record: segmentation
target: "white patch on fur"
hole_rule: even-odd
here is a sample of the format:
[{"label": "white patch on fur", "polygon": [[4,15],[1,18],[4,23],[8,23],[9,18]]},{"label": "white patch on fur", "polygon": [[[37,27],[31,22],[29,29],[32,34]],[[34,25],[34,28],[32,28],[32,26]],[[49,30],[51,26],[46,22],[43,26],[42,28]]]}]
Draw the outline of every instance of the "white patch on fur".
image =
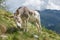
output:
[{"label": "white patch on fur", "polygon": [[36,18],[40,19],[40,15],[36,10],[35,13],[36,14],[35,17]]},{"label": "white patch on fur", "polygon": [[21,28],[22,28],[21,23],[18,23],[17,21],[17,25]]}]

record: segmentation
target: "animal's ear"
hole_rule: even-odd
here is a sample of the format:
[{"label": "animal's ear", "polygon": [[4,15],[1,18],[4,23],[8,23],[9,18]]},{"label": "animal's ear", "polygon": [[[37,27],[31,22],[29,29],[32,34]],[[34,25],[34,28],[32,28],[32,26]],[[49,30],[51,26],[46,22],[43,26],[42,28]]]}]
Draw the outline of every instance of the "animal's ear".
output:
[{"label": "animal's ear", "polygon": [[14,14],[15,16],[19,15],[19,11],[18,8]]},{"label": "animal's ear", "polygon": [[19,14],[19,10],[17,8],[16,13]]}]

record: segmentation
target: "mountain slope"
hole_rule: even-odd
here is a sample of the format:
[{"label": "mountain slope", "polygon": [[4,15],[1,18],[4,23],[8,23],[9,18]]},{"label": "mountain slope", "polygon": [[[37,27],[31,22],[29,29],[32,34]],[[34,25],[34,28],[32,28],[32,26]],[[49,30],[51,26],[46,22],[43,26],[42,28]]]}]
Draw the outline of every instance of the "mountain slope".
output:
[{"label": "mountain slope", "polygon": [[[2,36],[1,38],[1,36],[2,35],[0,31],[0,35],[0,40],[35,40],[37,39],[33,36],[35,35],[39,34],[38,33],[35,25],[32,24],[28,22],[28,29],[29,31],[28,32],[18,31],[16,27],[16,24],[14,23],[14,19],[10,17],[14,14],[11,14],[11,13],[4,10],[0,9],[0,25],[5,25],[4,26],[5,27],[9,30],[4,34],[5,36],[6,37]],[[39,40],[60,40],[60,35],[54,32],[43,27],[42,26],[42,31],[40,35],[39,36]],[[13,27],[13,31],[12,28],[12,26]],[[11,29],[9,29],[10,27]],[[3,26],[1,26],[0,26],[1,27]],[[1,32],[1,29],[0,30]],[[3,31],[4,31],[4,30],[3,29]]]},{"label": "mountain slope", "polygon": [[0,24],[4,24],[9,27],[15,26],[13,25],[16,23],[13,22],[13,18],[9,17],[12,16],[13,16],[10,12],[0,9]]}]

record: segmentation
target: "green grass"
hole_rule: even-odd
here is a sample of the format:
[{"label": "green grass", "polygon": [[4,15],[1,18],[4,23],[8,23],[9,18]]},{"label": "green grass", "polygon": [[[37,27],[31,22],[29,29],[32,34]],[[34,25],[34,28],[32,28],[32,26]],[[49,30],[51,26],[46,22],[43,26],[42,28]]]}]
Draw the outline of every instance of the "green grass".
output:
[{"label": "green grass", "polygon": [[[28,24],[27,30],[28,29],[28,32],[19,31],[16,29],[16,24],[15,24],[14,19],[9,17],[12,16],[13,14],[11,14],[10,12],[7,12],[7,11],[0,9],[0,25],[4,25],[9,30],[3,35],[8,36],[4,38],[4,37],[0,37],[0,40],[38,40],[34,37],[34,35],[38,35],[37,29],[36,26],[34,26],[34,25],[28,22],[27,24]],[[39,40],[60,40],[60,34],[58,34],[52,31],[52,30],[48,30],[48,29],[46,29],[45,27],[42,27],[42,31],[41,34],[39,34]],[[13,28],[15,30],[11,31],[12,29],[11,28]],[[0,35],[2,35],[0,34]],[[1,27],[1,26],[0,26]],[[1,33],[1,32],[0,32]]]}]

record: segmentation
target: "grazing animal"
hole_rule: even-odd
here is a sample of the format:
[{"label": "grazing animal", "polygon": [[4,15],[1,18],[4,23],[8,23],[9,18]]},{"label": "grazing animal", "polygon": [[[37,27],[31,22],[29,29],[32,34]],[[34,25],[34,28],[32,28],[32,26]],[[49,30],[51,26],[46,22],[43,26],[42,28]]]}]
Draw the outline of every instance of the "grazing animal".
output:
[{"label": "grazing animal", "polygon": [[27,23],[28,21],[35,24],[38,30],[38,32],[41,32],[41,26],[40,19],[40,15],[37,11],[33,10],[30,9],[24,6],[25,7],[22,7],[18,8],[14,14],[15,23],[16,23],[18,28],[21,29],[23,29],[24,28],[26,32],[27,28]]}]

